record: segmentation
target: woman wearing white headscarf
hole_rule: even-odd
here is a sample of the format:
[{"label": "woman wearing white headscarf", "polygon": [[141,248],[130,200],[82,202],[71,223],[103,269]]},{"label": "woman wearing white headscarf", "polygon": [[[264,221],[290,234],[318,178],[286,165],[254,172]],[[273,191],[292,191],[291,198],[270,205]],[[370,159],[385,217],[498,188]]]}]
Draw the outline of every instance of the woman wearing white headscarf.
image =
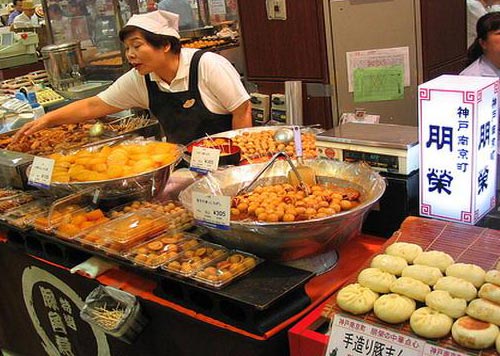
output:
[{"label": "woman wearing white headscarf", "polygon": [[186,48],[181,49],[178,30],[178,15],[159,10],[150,13],[132,16],[120,33],[120,38],[125,45],[127,59],[134,68],[119,78],[107,89],[96,96],[76,102],[50,113],[22,127],[17,135],[29,135],[41,129],[65,123],[74,123],[107,115],[132,107],[148,108],[158,119],[170,142],[185,144],[197,138],[223,131],[251,126],[251,120],[249,96],[242,84],[239,75],[232,65],[223,57],[215,53]]}]

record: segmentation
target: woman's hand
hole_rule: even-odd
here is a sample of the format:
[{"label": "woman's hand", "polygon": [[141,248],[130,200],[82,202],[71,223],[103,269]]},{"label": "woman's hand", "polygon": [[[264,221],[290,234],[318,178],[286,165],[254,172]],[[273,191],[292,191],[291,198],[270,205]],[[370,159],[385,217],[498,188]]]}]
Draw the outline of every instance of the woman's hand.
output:
[{"label": "woman's hand", "polygon": [[38,119],[37,119],[27,123],[23,125],[13,137],[13,142],[14,142],[18,141],[21,137],[26,136],[33,134],[38,131],[43,129],[49,127],[49,124],[47,119],[43,117]]}]

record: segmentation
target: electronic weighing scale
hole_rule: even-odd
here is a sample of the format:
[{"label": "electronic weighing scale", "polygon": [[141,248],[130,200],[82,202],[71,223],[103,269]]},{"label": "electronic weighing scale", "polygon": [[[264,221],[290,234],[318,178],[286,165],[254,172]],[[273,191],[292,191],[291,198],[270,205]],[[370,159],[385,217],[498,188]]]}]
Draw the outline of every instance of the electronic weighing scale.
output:
[{"label": "electronic weighing scale", "polygon": [[36,54],[36,47],[39,41],[38,35],[33,32],[22,32],[18,33],[10,32],[0,33],[0,69],[8,68],[37,62],[38,58]]},{"label": "electronic weighing scale", "polygon": [[417,127],[396,125],[355,123],[350,122],[317,135],[317,146],[319,157],[348,161],[366,161],[373,169],[384,172],[404,175],[408,175],[418,169],[418,134]]},{"label": "electronic weighing scale", "polygon": [[384,124],[371,124],[350,122],[317,135],[317,149],[320,157],[345,161],[364,161],[386,178],[387,187],[383,196],[368,215],[363,226],[364,232],[386,237],[390,237],[399,227],[402,221],[409,215],[418,215],[418,182],[419,154],[418,127]]}]

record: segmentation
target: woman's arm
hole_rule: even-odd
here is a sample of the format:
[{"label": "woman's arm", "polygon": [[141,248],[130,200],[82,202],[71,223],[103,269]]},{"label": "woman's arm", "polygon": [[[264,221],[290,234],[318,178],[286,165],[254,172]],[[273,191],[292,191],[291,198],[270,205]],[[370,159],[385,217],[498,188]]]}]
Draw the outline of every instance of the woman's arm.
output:
[{"label": "woman's arm", "polygon": [[252,127],[251,106],[250,101],[247,100],[239,106],[234,110],[232,112],[232,129],[238,129],[243,128]]},{"label": "woman's arm", "polygon": [[14,141],[23,135],[28,136],[42,129],[63,124],[77,123],[92,119],[98,118],[107,115],[121,111],[122,109],[106,104],[105,102],[96,96],[94,96],[89,98],[77,101],[54,111],[48,113],[40,118],[30,122],[21,127],[14,137]]}]

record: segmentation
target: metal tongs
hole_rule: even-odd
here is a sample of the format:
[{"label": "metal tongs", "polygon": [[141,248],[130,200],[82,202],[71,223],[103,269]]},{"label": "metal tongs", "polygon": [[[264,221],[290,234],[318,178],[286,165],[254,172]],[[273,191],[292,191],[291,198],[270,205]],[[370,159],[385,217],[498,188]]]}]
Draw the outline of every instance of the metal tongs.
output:
[{"label": "metal tongs", "polygon": [[309,188],[304,182],[299,172],[294,164],[288,155],[284,151],[280,151],[273,155],[269,162],[260,170],[250,182],[236,193],[237,196],[243,194],[248,193],[253,186],[257,181],[276,161],[280,156],[284,157],[290,166],[296,177],[298,181],[298,187],[302,189],[305,192],[306,196],[310,194]]}]

